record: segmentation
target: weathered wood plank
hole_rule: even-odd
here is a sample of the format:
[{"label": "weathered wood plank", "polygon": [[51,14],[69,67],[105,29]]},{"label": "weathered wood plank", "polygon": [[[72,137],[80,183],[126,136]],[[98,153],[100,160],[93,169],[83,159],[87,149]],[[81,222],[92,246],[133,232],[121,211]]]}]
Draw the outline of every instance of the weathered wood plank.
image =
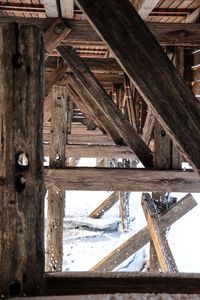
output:
[{"label": "weathered wood plank", "polygon": [[99,205],[95,210],[90,213],[88,217],[93,218],[99,218],[105,213],[119,200],[119,196],[118,192],[113,192],[110,196]]},{"label": "weathered wood plank", "polygon": [[[144,23],[132,7],[128,0],[118,1],[114,0],[104,3],[96,1],[91,2],[87,0],[77,0],[77,2],[89,18],[93,25],[107,43],[115,55],[121,65],[132,80],[149,106],[153,109],[162,125],[170,135],[173,141],[180,149],[185,157],[199,173],[200,171],[200,157],[199,153],[200,141],[200,126],[199,122],[200,116],[200,109],[195,97],[182,80],[180,76]],[[121,41],[123,38],[126,34],[126,39],[122,45]],[[155,84],[152,86],[152,78]]]},{"label": "weathered wood plank", "polygon": [[51,105],[52,116],[51,121],[51,127],[50,150],[50,167],[53,168],[65,168],[66,166],[66,159],[65,152],[67,137],[67,123],[66,104],[67,92],[66,87],[58,86],[53,86],[51,100],[52,100]]},{"label": "weathered wood plank", "polygon": [[104,131],[105,130],[115,143],[121,145],[123,141],[120,135],[116,129],[110,121],[108,117],[107,119],[104,114],[102,114],[97,105],[93,100],[93,98],[87,93],[86,89],[82,87],[76,77],[72,74],[67,76],[67,81],[69,86],[73,93],[78,93],[79,97],[76,102],[80,107],[81,109],[85,110],[87,114],[93,122],[94,121],[101,129],[102,127]]},{"label": "weathered wood plank", "polygon": [[147,114],[143,129],[142,130],[142,138],[145,142],[148,146],[149,145],[151,138],[154,127],[155,121],[155,117],[151,109],[149,107]]},{"label": "weathered wood plank", "polygon": [[58,8],[57,9],[57,4],[56,0],[44,0],[42,1],[46,12],[47,17],[51,18],[55,18],[59,17]]},{"label": "weathered wood plank", "polygon": [[122,232],[124,232],[128,231],[129,225],[129,204],[130,192],[123,192],[119,191],[119,201],[120,205],[119,206],[119,210],[121,221],[121,228]]},{"label": "weathered wood plank", "polygon": [[125,191],[138,191],[179,192],[200,192],[200,180],[198,175],[193,172],[164,170],[129,169],[119,168],[109,169],[111,168],[70,168],[65,170],[45,170],[46,175],[45,180],[47,187],[56,184],[57,186],[66,190],[94,190]]},{"label": "weathered wood plank", "polygon": [[[141,248],[150,241],[151,237],[150,238],[148,227],[146,226],[135,234],[121,245],[115,249],[102,260],[91,269],[91,271],[96,271],[100,272],[111,271],[119,265],[125,260]],[[193,197],[189,194],[183,198],[172,207],[164,214],[160,217],[159,224],[160,230],[163,232],[171,225],[193,208],[197,205],[197,204]]]},{"label": "weathered wood plank", "polygon": [[198,8],[196,9],[185,18],[182,22],[183,23],[194,23],[198,20],[200,13],[200,8]]},{"label": "weathered wood plank", "polygon": [[[48,214],[47,223],[46,244],[45,271],[62,271],[63,247],[63,220],[64,216],[65,196],[65,191],[54,186],[52,186],[48,191]],[[50,152],[50,168],[65,168],[66,164],[65,149],[67,137],[67,124],[66,97],[66,87],[54,86],[52,90],[52,108],[51,129]]]},{"label": "weathered wood plank", "polygon": [[44,36],[45,54],[45,58],[47,58],[50,53],[55,49],[66,36],[70,33],[71,29],[66,26],[66,24],[59,19],[58,19],[53,23],[52,23],[50,27],[46,30]]},{"label": "weathered wood plank", "polygon": [[156,6],[160,0],[131,0],[132,5],[133,5],[142,19],[146,19],[148,16]]},{"label": "weathered wood plank", "polygon": [[[135,272],[108,272],[110,273],[102,272],[63,272],[58,274],[54,273],[45,274],[46,287],[45,291],[47,295],[69,295],[86,294],[126,293],[127,297],[127,300],[136,300],[141,298],[133,298],[129,293],[152,293],[152,292],[159,293],[168,293],[177,294],[178,300],[184,299],[182,293],[186,293],[187,295],[192,294],[200,293],[200,274],[190,274],[186,273],[176,274],[158,274]],[[162,294],[158,300],[168,300],[169,298],[162,298],[166,294]],[[112,299],[117,299],[119,295],[117,294]],[[151,299],[156,299],[153,294],[151,294]],[[170,295],[172,299],[176,300],[176,297]],[[122,299],[126,299],[123,294]]]},{"label": "weathered wood plank", "polygon": [[152,211],[150,208],[150,202],[152,201],[150,195],[147,193],[143,193],[142,196],[142,202],[141,202],[146,219],[148,226],[149,232],[154,245],[155,250],[161,267],[161,272],[177,273],[178,271],[174,258],[171,251],[166,237],[164,232],[161,231],[159,221],[158,215],[156,213],[156,208]]},{"label": "weathered wood plank", "polygon": [[51,89],[53,85],[55,85],[59,79],[61,79],[64,75],[66,71],[66,67],[64,62],[62,61],[61,61],[58,66],[57,66],[53,72],[51,72],[51,75],[47,82],[45,82],[45,96],[47,96]]},{"label": "weathered wood plank", "polygon": [[[82,144],[76,145],[70,144],[66,146],[65,155],[69,157],[87,157],[118,158],[127,158],[134,159],[137,157],[133,153],[129,148],[125,146],[113,145],[86,145]],[[44,154],[45,156],[49,156],[49,145],[44,145]]]},{"label": "weathered wood plank", "polygon": [[0,182],[0,198],[1,200],[0,211],[0,294],[4,297],[18,295],[31,295],[38,294],[41,288],[43,272],[44,272],[44,254],[43,250],[44,230],[44,200],[43,159],[42,139],[43,103],[42,91],[43,85],[43,46],[42,33],[40,29],[33,27],[18,26],[16,23],[4,26],[0,26],[0,70]]},{"label": "weathered wood plank", "polygon": [[[167,299],[174,300],[182,300],[180,299],[188,300],[192,300],[200,298],[200,294],[191,294],[193,295],[187,294],[175,294],[167,293],[163,294],[157,293],[144,293],[140,292],[142,293],[127,293],[121,294],[123,293],[117,294],[118,299],[120,296],[122,300],[152,300],[152,296],[154,300],[169,300]],[[73,295],[75,296],[69,295],[71,296],[42,296],[34,297],[34,300],[91,300],[91,295]],[[112,300],[114,299],[112,298],[117,296],[113,294],[93,294],[92,297],[97,300]],[[25,298],[28,300],[33,300],[33,298],[27,297]],[[18,300],[23,300],[25,299],[19,297]],[[182,276],[181,274],[180,277]]]},{"label": "weathered wood plank", "polygon": [[[108,135],[98,134],[91,135],[91,134],[84,135],[80,134],[71,134],[69,135],[68,136],[68,142],[72,144],[86,144],[86,145],[90,144],[109,145],[114,145],[114,143],[110,137]],[[46,132],[43,134],[45,142],[49,142],[50,140],[50,133],[48,132]]]},{"label": "weathered wood plank", "polygon": [[[200,29],[199,31],[200,24],[168,23],[157,23],[149,22],[151,23],[146,23],[149,28],[158,41],[162,45],[168,46],[173,45],[189,47],[196,47],[200,46]],[[83,42],[86,44],[93,42],[103,45],[104,44],[100,38],[97,34],[88,23],[87,21],[80,21],[76,20],[62,19],[63,22],[72,29],[66,41],[68,45],[72,45],[74,46]],[[55,21],[55,19],[49,18],[32,18],[12,17],[8,17],[2,16],[0,19],[0,24],[6,24],[11,22],[15,22],[24,25],[31,25],[39,27],[45,30]]]},{"label": "weathered wood plank", "polygon": [[[73,72],[76,77],[77,86],[78,86],[88,94],[92,99],[88,104],[95,113],[101,118],[101,117],[109,123],[110,123],[110,127],[116,128],[114,129],[119,132],[119,134],[124,141],[134,152],[146,167],[152,167],[152,154],[150,150],[133,127],[131,127],[128,121],[125,117],[110,98],[106,92],[99,83],[89,69],[76,53],[71,46],[60,46],[56,48],[58,51],[69,66]],[[108,130],[108,127],[105,128]]]},{"label": "weathered wood plank", "polygon": [[61,12],[62,18],[74,19],[74,0],[60,0]]}]

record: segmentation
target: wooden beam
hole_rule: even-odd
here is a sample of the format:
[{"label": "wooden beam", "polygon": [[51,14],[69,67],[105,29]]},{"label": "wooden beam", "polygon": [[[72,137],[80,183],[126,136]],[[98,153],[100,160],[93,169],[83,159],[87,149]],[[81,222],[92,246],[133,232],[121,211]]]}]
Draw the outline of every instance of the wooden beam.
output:
[{"label": "wooden beam", "polygon": [[93,218],[99,218],[105,213],[119,200],[119,196],[118,192],[114,192],[105,200],[93,211],[88,215],[88,217]]},{"label": "wooden beam", "polygon": [[0,163],[0,198],[1,200],[0,211],[0,294],[4,297],[13,296],[34,295],[40,293],[44,268],[44,196],[45,194],[43,172],[42,126],[43,110],[42,104],[43,100],[42,94],[43,84],[42,76],[43,72],[43,52],[42,33],[40,29],[33,27],[18,26],[17,24],[11,24],[4,26],[0,26],[0,38],[1,42],[0,53],[0,149],[1,156]]},{"label": "wooden beam", "polygon": [[46,12],[47,17],[52,18],[58,18],[59,16],[57,4],[57,1],[55,0],[43,0],[43,4]]},{"label": "wooden beam", "polygon": [[[68,136],[68,140],[69,144],[81,144],[85,145],[92,144],[97,145],[95,144],[104,145],[114,145],[114,143],[110,137],[108,135],[98,134],[90,135],[92,134],[71,134],[69,135]],[[49,143],[50,139],[50,132],[48,132],[43,133],[45,143]]]},{"label": "wooden beam", "polygon": [[199,7],[196,9],[185,18],[182,22],[183,23],[194,23],[198,20],[200,13],[200,7]]},{"label": "wooden beam", "polygon": [[155,121],[155,117],[151,109],[149,107],[147,114],[143,129],[142,130],[142,138],[147,145],[149,145],[151,138],[154,127]]},{"label": "wooden beam", "polygon": [[[118,61],[134,83],[147,103],[154,111],[158,118],[160,123],[169,134],[174,143],[179,147],[185,157],[192,165],[196,171],[200,172],[200,157],[199,153],[200,141],[200,109],[195,97],[186,85],[153,36],[131,5],[128,0],[110,0],[109,2],[103,3],[96,0],[92,2],[88,0],[76,0],[79,5],[89,18],[93,25],[107,43],[115,55]],[[124,38],[126,32],[126,36],[125,43],[120,43]],[[151,84],[154,79],[154,85]]]},{"label": "wooden beam", "polygon": [[[135,155],[129,148],[125,146],[115,145],[92,145],[76,144],[78,145],[72,144],[68,144],[65,151],[65,155],[69,157],[89,157],[110,158],[125,158],[136,159]],[[44,154],[45,156],[49,156],[49,145],[44,145]]]},{"label": "wooden beam", "polygon": [[[100,272],[111,271],[119,265],[125,260],[141,248],[150,241],[151,237],[150,238],[148,227],[146,226],[131,237],[121,245],[115,249],[92,268],[91,271],[96,271]],[[166,231],[168,227],[175,222],[184,215],[197,205],[197,204],[193,197],[189,194],[183,198],[172,207],[164,214],[160,218],[159,227],[162,232]]]},{"label": "wooden beam", "polygon": [[[124,295],[120,298],[126,300],[133,299],[141,299],[136,297],[132,298],[128,293],[151,293],[148,299],[156,299],[152,293],[164,293],[159,299],[169,299],[171,298],[165,298],[165,293],[180,294],[184,293],[189,294],[194,294],[193,298],[197,296],[195,294],[200,293],[200,274],[191,273],[169,274],[158,274],[135,272],[63,272],[61,273],[46,273],[45,278],[46,285],[45,292],[46,295],[73,295],[82,294],[86,295],[91,294],[105,294],[110,293],[117,294],[110,298],[106,295],[105,300],[110,299],[118,299],[115,297],[121,297],[117,293],[126,293],[127,297],[126,299]],[[184,299],[181,294],[177,300]],[[176,300],[172,295],[172,300]]]},{"label": "wooden beam", "polygon": [[[155,23],[151,22],[146,24],[160,44],[164,46],[177,46],[192,47],[192,48],[200,46],[200,24],[178,23]],[[68,45],[78,46],[91,44],[93,42],[99,45],[106,45],[87,21],[80,21],[76,20],[62,19],[62,20],[68,27],[72,29],[71,33],[69,35],[65,41]],[[33,18],[11,17],[6,17],[4,16],[0,18],[0,24],[5,24],[9,23],[14,22],[18,23],[22,25],[31,25],[39,27],[44,30],[45,30],[56,20],[51,18]]]},{"label": "wooden beam", "polygon": [[59,19],[58,19],[53,23],[52,23],[50,27],[46,30],[44,35],[45,53],[45,58],[47,58],[50,53],[57,47],[66,36],[70,33],[71,29],[66,26],[66,24]]},{"label": "wooden beam", "polygon": [[[76,77],[77,88],[78,87],[88,94],[92,101],[88,102],[88,105],[93,109],[93,113],[96,113],[98,117],[103,119],[105,125],[105,121],[110,124],[110,126],[120,133],[119,134],[124,141],[134,152],[141,161],[145,167],[152,167],[152,154],[150,150],[133,127],[129,123],[125,117],[117,107],[97,80],[91,72],[87,66],[70,46],[60,46],[56,48],[58,51],[69,66],[73,72]],[[106,128],[108,131],[109,125]]]},{"label": "wooden beam", "polygon": [[59,79],[61,79],[64,75],[66,71],[66,66],[64,62],[62,60],[59,64],[54,70],[51,74],[51,75],[47,82],[45,82],[45,96],[47,96],[53,85],[55,85]]},{"label": "wooden beam", "polygon": [[146,19],[149,15],[159,2],[161,0],[131,0],[132,5],[133,5],[142,19]]},{"label": "wooden beam", "polygon": [[110,121],[109,118],[107,118],[102,114],[97,105],[93,100],[93,98],[87,93],[86,89],[79,84],[79,82],[76,77],[72,74],[68,75],[67,79],[68,85],[70,88],[74,93],[78,93],[79,97],[77,100],[77,105],[78,105],[82,104],[80,108],[84,109],[87,113],[87,114],[91,119],[91,120],[95,122],[99,127],[104,129],[116,144],[121,145],[123,141],[122,138],[116,129]]},{"label": "wooden beam", "polygon": [[166,237],[164,232],[161,231],[159,218],[155,208],[154,206],[152,211],[152,201],[150,195],[147,193],[143,193],[142,196],[142,205],[148,226],[149,232],[154,245],[155,250],[161,267],[161,272],[177,273],[178,271],[174,258],[171,251]]},{"label": "wooden beam", "polygon": [[73,19],[74,19],[74,0],[60,0],[61,12],[62,18]]},{"label": "wooden beam", "polygon": [[124,191],[138,191],[179,192],[200,192],[200,180],[198,175],[193,172],[162,170],[155,170],[115,168],[114,169],[106,168],[71,168],[64,170],[45,170],[46,175],[45,180],[47,189],[50,185],[55,185],[66,190],[94,190]]},{"label": "wooden beam", "polygon": [[[144,293],[140,292],[142,293],[118,293],[117,295],[118,298],[121,297],[121,299],[126,300],[134,299],[141,300],[148,300],[153,298],[155,300],[160,300],[163,295],[159,293]],[[71,296],[44,296],[34,297],[34,300],[91,300],[91,295],[77,295]],[[166,292],[164,296],[166,300],[166,299],[175,300],[180,300],[180,297],[185,300],[194,300],[194,295],[187,294],[183,293],[179,294],[174,294],[168,293]],[[117,296],[112,294],[93,294],[92,297],[96,300],[107,300],[114,299],[112,298]],[[26,297],[26,300],[32,300],[32,298],[30,297]],[[195,294],[195,297],[200,297],[200,294]],[[19,300],[24,300],[21,298],[19,298]],[[75,273],[73,273],[74,277]]]},{"label": "wooden beam", "polygon": [[[62,271],[63,251],[63,224],[65,201],[65,191],[54,186],[52,186],[48,191],[48,214],[47,223],[46,242],[46,246],[45,271]],[[50,151],[50,168],[66,168],[66,162],[65,149],[67,138],[67,126],[66,91],[66,87],[54,86],[52,90],[51,102],[52,104],[51,132]]]}]

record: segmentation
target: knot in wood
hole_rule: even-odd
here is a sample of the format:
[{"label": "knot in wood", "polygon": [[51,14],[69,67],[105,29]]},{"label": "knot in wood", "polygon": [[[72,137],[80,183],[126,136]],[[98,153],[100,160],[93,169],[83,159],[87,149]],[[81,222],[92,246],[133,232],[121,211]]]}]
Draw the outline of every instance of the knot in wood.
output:
[{"label": "knot in wood", "polygon": [[63,32],[64,28],[64,26],[60,24],[56,26],[55,29],[55,33],[60,34]]},{"label": "knot in wood", "polygon": [[187,37],[189,34],[190,33],[186,30],[182,30],[178,31],[178,32],[181,37]]}]

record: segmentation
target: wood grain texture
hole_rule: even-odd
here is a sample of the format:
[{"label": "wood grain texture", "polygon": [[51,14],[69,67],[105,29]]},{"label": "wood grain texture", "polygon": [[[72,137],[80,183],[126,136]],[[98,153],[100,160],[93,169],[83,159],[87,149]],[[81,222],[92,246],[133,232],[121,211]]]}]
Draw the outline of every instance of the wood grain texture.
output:
[{"label": "wood grain texture", "polygon": [[[200,157],[199,153],[200,141],[200,126],[199,122],[200,116],[200,109],[195,97],[182,80],[177,71],[169,60],[156,40],[131,5],[128,0],[118,1],[114,0],[104,3],[97,1],[93,1],[92,3],[88,0],[77,0],[77,2],[88,17],[93,25],[112,50],[118,61],[134,83],[147,103],[153,110],[163,127],[170,135],[173,141],[180,149],[185,157],[199,173],[200,171]],[[124,40],[124,36],[127,37],[122,45],[121,40]],[[154,85],[151,84],[153,79]]]},{"label": "wood grain texture", "polygon": [[61,12],[62,18],[74,19],[74,0],[60,0]]},{"label": "wood grain texture", "polygon": [[148,226],[149,231],[157,256],[158,260],[160,264],[161,270],[163,272],[173,273],[177,273],[178,271],[175,261],[168,243],[167,239],[165,235],[165,232],[162,232],[159,225],[160,221],[159,222],[160,217],[156,213],[156,208],[153,212],[153,216],[150,207],[150,202],[152,201],[150,195],[146,193],[143,193],[142,196],[142,202],[141,202],[143,210]]},{"label": "wood grain texture", "polygon": [[44,36],[45,54],[45,58],[47,58],[50,53],[57,47],[66,36],[70,33],[71,29],[66,26],[66,24],[59,19],[58,19],[53,23],[52,23],[50,27],[45,31]]},{"label": "wood grain texture", "polygon": [[[93,299],[95,299],[92,294],[123,293],[168,293],[177,294],[178,300],[185,300],[191,294],[200,293],[199,290],[200,281],[199,274],[190,274],[186,273],[174,274],[159,274],[135,272],[111,272],[107,273],[103,272],[62,272],[64,273],[52,274],[46,274],[46,294],[49,295],[85,295],[90,294]],[[132,298],[131,294],[127,294],[125,295],[114,295],[108,300],[128,299],[126,300],[138,299],[136,298]],[[158,300],[165,300],[177,299],[173,296],[168,294],[166,298],[163,299],[160,294]],[[150,299],[158,299],[152,294]],[[187,294],[186,298],[183,297],[183,293]],[[192,294],[191,299],[197,300],[198,298],[192,298]],[[144,297],[140,300],[146,299]]]},{"label": "wood grain texture", "polygon": [[141,161],[146,167],[152,167],[152,154],[150,150],[133,127],[129,123],[125,117],[120,111],[94,76],[89,69],[76,53],[71,46],[60,46],[56,48],[64,60],[69,66],[73,72],[76,77],[77,81],[77,85],[89,95],[92,100],[88,105],[92,108],[93,113],[97,113],[99,120],[102,116],[104,118],[104,122],[107,121],[110,126],[114,128],[119,134],[124,141],[134,152]]},{"label": "wood grain texture", "polygon": [[198,175],[193,172],[176,171],[166,170],[168,171],[160,170],[155,170],[115,168],[114,169],[106,168],[71,168],[63,170],[45,170],[45,177],[46,187],[56,184],[59,187],[66,190],[98,190],[107,191],[105,190],[114,191],[147,191],[170,192],[200,192],[200,180]]},{"label": "wood grain texture", "polygon": [[57,81],[63,77],[66,71],[66,66],[64,62],[62,60],[56,68],[55,68],[53,72],[51,72],[51,75],[49,79],[48,77],[48,82],[46,79],[45,82],[45,96],[47,96],[53,86],[54,85],[58,82]]},{"label": "wood grain texture", "polygon": [[[67,76],[67,78],[68,86],[75,96],[74,98],[77,104],[86,114],[94,123],[104,130],[105,130],[115,143],[116,144],[121,145],[123,141],[120,135],[116,129],[110,121],[110,119],[103,114],[91,96],[84,87],[80,85],[78,80],[77,79],[74,75],[75,74],[71,74]],[[76,97],[76,94],[78,94],[78,97]]]},{"label": "wood grain texture", "polygon": [[0,211],[0,287],[0,294],[5,296],[12,295],[33,295],[38,294],[42,283],[42,277],[44,270],[44,211],[44,190],[42,134],[43,109],[42,104],[43,97],[42,93],[43,87],[43,46],[42,33],[40,29],[33,27],[28,27],[11,24],[12,25],[0,26],[0,41],[1,45],[0,52],[0,160],[0,196],[1,200]]},{"label": "wood grain texture", "polygon": [[131,0],[132,5],[133,5],[142,19],[148,18],[147,17],[152,11],[160,1],[161,0]]},{"label": "wood grain texture", "polygon": [[[198,299],[199,296],[200,298],[200,294],[182,294],[184,293],[178,294],[172,294],[168,292],[160,294],[161,293],[144,293],[140,292],[142,293],[132,293],[104,294],[93,294],[92,297],[97,300],[118,300],[120,296],[122,300],[152,300],[152,296],[154,300],[191,300]],[[44,296],[35,297],[34,300],[91,300],[91,295],[73,295],[75,296],[69,295],[71,296],[50,296],[42,297]],[[29,300],[33,300],[32,298],[28,297],[25,299]],[[23,298],[18,298],[19,300],[23,300]]]},{"label": "wood grain texture", "polygon": [[[150,238],[148,227],[146,226],[131,237],[114,250],[93,267],[90,271],[96,271],[100,272],[111,271],[113,270],[125,260],[141,248],[150,241],[151,237]],[[161,216],[159,221],[159,225],[161,232],[164,232],[169,226],[175,222],[193,208],[197,205],[197,204],[192,195],[187,195],[183,198],[172,207],[171,206],[170,210]]]},{"label": "wood grain texture", "polygon": [[[151,22],[146,24],[152,33],[161,45],[173,45],[189,47],[196,47],[200,46],[200,29],[199,31],[200,24],[178,23],[155,23]],[[95,42],[101,45],[104,45],[104,43],[95,31],[87,21],[80,21],[76,20],[62,19],[63,22],[72,29],[71,33],[69,35],[66,40],[66,44],[74,46],[83,42],[85,45],[92,42]],[[22,25],[33,25],[45,30],[56,20],[52,18],[34,18],[12,17],[12,18],[4,16],[0,18],[0,24],[5,24],[9,23],[14,22],[18,23]]]},{"label": "wood grain texture", "polygon": [[119,199],[119,195],[118,192],[114,192],[106,199],[93,211],[88,215],[88,217],[93,218],[100,218],[105,213],[113,206],[114,206]]},{"label": "wood grain texture", "polygon": [[56,0],[44,0],[42,1],[46,12],[47,17],[51,18],[55,18],[59,17],[58,8],[57,9],[57,4]]},{"label": "wood grain texture", "polygon": [[[62,271],[63,247],[63,220],[64,216],[65,196],[65,191],[54,186],[52,186],[48,191],[48,215],[47,222],[46,245],[45,270],[48,271]],[[67,117],[66,100],[67,96],[66,91],[66,87],[53,86],[52,90],[51,101],[52,105],[51,109],[52,113],[51,124],[50,156],[50,168],[66,168],[66,162],[65,149],[67,137]]]}]

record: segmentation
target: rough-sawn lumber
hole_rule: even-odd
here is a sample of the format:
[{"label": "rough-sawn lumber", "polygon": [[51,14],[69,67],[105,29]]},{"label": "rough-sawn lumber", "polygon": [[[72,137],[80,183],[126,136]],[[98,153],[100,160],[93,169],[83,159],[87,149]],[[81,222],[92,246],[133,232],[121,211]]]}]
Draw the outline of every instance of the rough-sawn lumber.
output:
[{"label": "rough-sawn lumber", "polygon": [[174,142],[181,150],[186,159],[188,159],[196,170],[200,173],[200,157],[199,153],[200,143],[200,108],[195,97],[183,81],[178,73],[150,31],[134,9],[128,0],[111,0],[106,2],[85,0],[77,0],[77,2],[90,21],[102,38],[106,42],[125,71],[136,86],[147,103],[153,110],[161,124],[168,133]]},{"label": "rough-sawn lumber", "polygon": [[84,90],[90,97],[93,101],[87,102],[88,106],[93,109],[93,113],[96,113],[98,117],[103,119],[110,123],[110,127],[113,127],[119,134],[124,141],[134,152],[141,161],[145,167],[152,167],[153,162],[152,157],[152,153],[148,147],[136,131],[117,107],[100,84],[84,62],[80,58],[72,47],[68,46],[58,46],[57,49],[60,54],[64,60],[69,66],[76,77],[77,86]]},{"label": "rough-sawn lumber", "polygon": [[189,171],[155,170],[142,169],[122,168],[97,168],[78,167],[74,168],[68,168],[64,170],[55,170],[45,169],[45,182],[47,187],[55,184],[59,187],[66,190],[89,190],[93,191],[97,190],[104,191],[142,191],[173,192],[200,192],[200,180],[198,174]]}]

